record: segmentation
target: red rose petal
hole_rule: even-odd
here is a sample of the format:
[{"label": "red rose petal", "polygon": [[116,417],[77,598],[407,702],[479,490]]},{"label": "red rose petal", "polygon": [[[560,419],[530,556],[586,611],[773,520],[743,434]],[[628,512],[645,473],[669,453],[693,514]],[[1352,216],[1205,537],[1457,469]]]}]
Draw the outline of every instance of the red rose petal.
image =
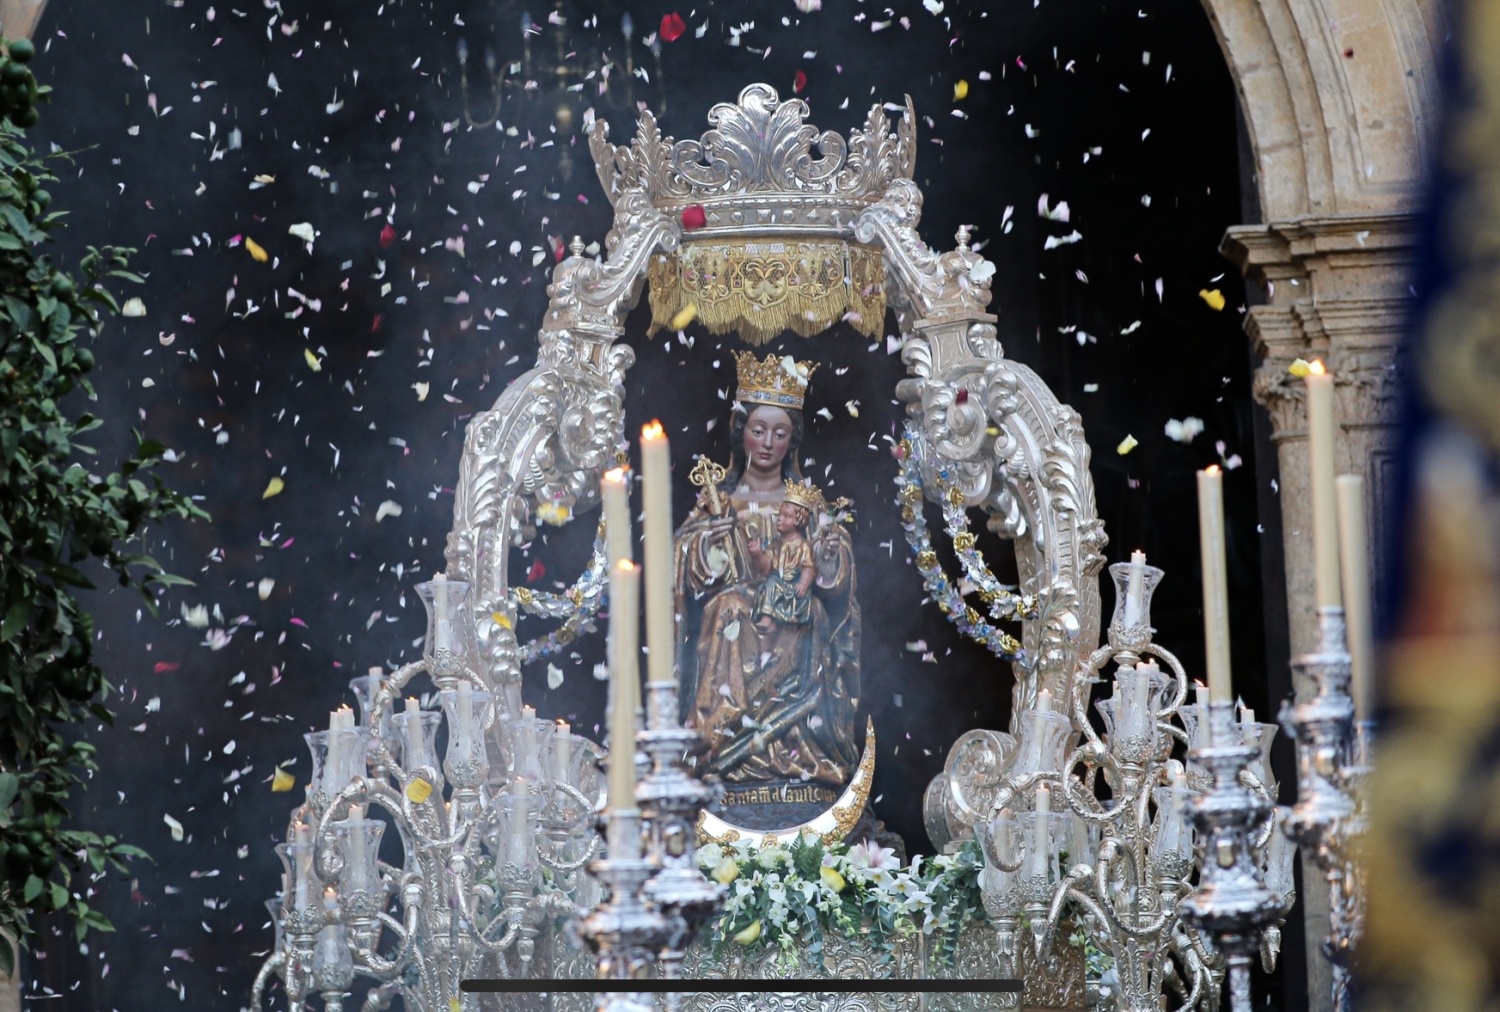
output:
[{"label": "red rose petal", "polygon": [[382,249],[387,248],[393,243],[396,237],[396,230],[388,223],[382,227],[379,238],[379,243]]},{"label": "red rose petal", "polygon": [[660,36],[663,41],[669,43],[675,41],[683,35],[686,29],[686,25],[679,13],[673,12],[663,16],[660,28]]},{"label": "red rose petal", "polygon": [[706,226],[706,214],[702,205],[694,204],[685,208],[681,215],[681,221],[684,228],[691,231]]},{"label": "red rose petal", "polygon": [[800,94],[806,86],[807,82],[807,77],[805,73],[799,69],[794,76],[793,88],[794,92]]}]

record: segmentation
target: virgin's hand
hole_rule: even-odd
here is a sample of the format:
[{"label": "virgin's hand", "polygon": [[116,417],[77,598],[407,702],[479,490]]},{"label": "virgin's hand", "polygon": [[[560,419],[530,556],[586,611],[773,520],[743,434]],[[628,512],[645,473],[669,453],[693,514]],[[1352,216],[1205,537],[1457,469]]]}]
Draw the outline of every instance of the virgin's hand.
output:
[{"label": "virgin's hand", "polygon": [[708,521],[704,528],[715,540],[719,540],[724,533],[732,530],[736,523],[736,519],[732,516],[725,516]]}]

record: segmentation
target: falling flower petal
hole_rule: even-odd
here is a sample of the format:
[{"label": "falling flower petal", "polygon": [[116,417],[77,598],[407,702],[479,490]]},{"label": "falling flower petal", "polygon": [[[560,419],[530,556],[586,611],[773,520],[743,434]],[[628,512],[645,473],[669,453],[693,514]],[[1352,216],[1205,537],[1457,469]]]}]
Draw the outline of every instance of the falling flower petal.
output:
[{"label": "falling flower petal", "polygon": [[967,97],[969,89],[968,81],[961,79],[954,84],[953,91],[953,102],[960,101]]},{"label": "falling flower petal", "polygon": [[1225,298],[1219,289],[1205,289],[1199,291],[1199,297],[1203,299],[1213,310],[1218,311],[1222,310],[1225,305]]},{"label": "falling flower petal", "polygon": [[424,802],[431,796],[433,789],[431,783],[419,777],[412,780],[405,789],[405,795],[412,803],[419,804]]},{"label": "falling flower petal", "polygon": [[686,29],[685,21],[676,11],[663,16],[660,27],[660,36],[663,42],[672,43],[682,36]]},{"label": "falling flower petal", "polygon": [[142,299],[138,297],[130,297],[123,305],[121,311],[121,315],[128,317],[143,317],[146,313],[146,308]]},{"label": "falling flower petal", "polygon": [[182,842],[184,839],[184,828],[181,822],[169,814],[164,814],[163,819],[165,823],[169,828],[172,839],[176,842]]},{"label": "falling flower petal", "polygon": [[314,372],[320,372],[322,368],[321,361],[314,352],[309,349],[304,349],[304,357],[310,369]]},{"label": "falling flower petal", "polygon": [[290,773],[278,767],[274,772],[271,789],[273,793],[289,792],[295,785],[295,777]]},{"label": "falling flower petal", "polygon": [[692,204],[682,210],[681,221],[684,228],[690,230],[701,228],[706,224],[706,215],[702,204]]},{"label": "falling flower petal", "polygon": [[1134,436],[1129,434],[1117,445],[1117,454],[1124,455],[1128,454],[1139,445],[1138,442]]},{"label": "falling flower petal", "polygon": [[267,262],[269,258],[267,251],[251,238],[247,236],[244,240],[245,247],[255,261],[262,263]]},{"label": "falling flower petal", "polygon": [[547,669],[547,685],[550,690],[556,690],[564,683],[564,672],[559,668],[554,665],[549,663]]},{"label": "falling flower petal", "polygon": [[680,330],[684,328],[694,320],[698,314],[698,308],[696,303],[690,303],[675,314],[670,322],[672,330]]},{"label": "falling flower petal", "polygon": [[279,476],[273,476],[270,480],[262,495],[262,499],[267,499],[281,493],[284,488],[284,480]]},{"label": "falling flower petal", "polygon": [[1309,363],[1305,360],[1301,358],[1296,358],[1288,367],[1288,372],[1293,376],[1299,378],[1306,378],[1312,371]]}]

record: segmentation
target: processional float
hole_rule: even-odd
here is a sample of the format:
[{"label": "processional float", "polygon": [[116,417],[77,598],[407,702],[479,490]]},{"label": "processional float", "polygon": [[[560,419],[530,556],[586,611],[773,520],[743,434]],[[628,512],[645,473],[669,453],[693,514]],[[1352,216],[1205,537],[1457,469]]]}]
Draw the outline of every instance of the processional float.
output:
[{"label": "processional float", "polygon": [[[360,712],[344,709],[307,740],[314,760],[307,798],[288,822],[280,893],[268,903],[277,938],[253,988],[258,1009],[275,979],[293,1006],[424,1009],[502,1007],[496,998],[460,989],[467,978],[660,977],[684,980],[668,1003],[731,1012],[761,998],[692,993],[692,977],[784,976],[784,966],[707,951],[692,940],[723,900],[692,858],[698,842],[845,836],[865,808],[873,753],[867,750],[842,797],[821,814],[789,827],[739,826],[710,810],[718,788],[699,777],[693,757],[704,748],[673,683],[652,681],[644,700],[645,723],[627,762],[644,773],[631,805],[602,806],[601,747],[522,704],[521,667],[587,632],[607,595],[610,532],[601,522],[590,563],[566,593],[539,592],[510,584],[511,550],[535,537],[537,520],[586,516],[600,504],[602,475],[625,460],[624,376],[635,360],[623,324],[647,284],[658,325],[691,304],[708,327],[762,340],[788,328],[808,336],[845,317],[878,336],[890,307],[902,335],[904,434],[896,447],[897,508],[929,599],[967,636],[988,647],[1014,675],[1011,729],[962,735],[923,800],[927,831],[939,850],[978,843],[986,918],[943,963],[929,959],[920,930],[878,954],[850,939],[803,972],[903,976],[1026,977],[1025,1005],[1158,1010],[1169,993],[1181,1007],[1217,1008],[1227,969],[1235,1009],[1247,1009],[1249,954],[1274,963],[1279,921],[1291,904],[1291,846],[1277,829],[1268,754],[1275,727],[1236,713],[1227,698],[1194,699],[1185,666],[1151,638],[1149,598],[1162,573],[1139,556],[1110,568],[1119,588],[1106,646],[1098,647],[1104,550],[1081,421],[1028,367],[1005,357],[988,304],[994,268],[960,230],[954,250],[934,251],[917,234],[923,195],[914,182],[915,116],[909,101],[894,130],[878,104],[848,137],[807,124],[808,106],[759,83],[709,113],[710,131],[684,142],[663,137],[648,111],[629,145],[611,145],[606,123],[592,125],[589,144],[615,219],[597,258],[576,238],[554,271],[535,364],[467,425],[444,571],[418,588],[429,616],[421,660],[353,681]],[[1337,656],[1306,663],[1322,688],[1314,706],[1297,711],[1304,800],[1287,824],[1333,868],[1352,807],[1320,815],[1308,786],[1337,787],[1344,724]],[[778,1008],[925,1009],[926,996],[771,994]],[[1014,544],[1019,585],[1003,586],[978,549],[972,519]],[[1016,1004],[1017,994],[931,998],[953,1008]],[[931,539],[928,512],[940,513],[957,567],[946,566]],[[1086,937],[1095,964],[1086,983],[1080,957],[1068,962],[1067,936]],[[506,1009],[568,1003],[565,995],[506,996]],[[559,621],[553,632],[523,643],[522,619]],[[600,995],[599,1004],[636,1007],[650,998]]]}]

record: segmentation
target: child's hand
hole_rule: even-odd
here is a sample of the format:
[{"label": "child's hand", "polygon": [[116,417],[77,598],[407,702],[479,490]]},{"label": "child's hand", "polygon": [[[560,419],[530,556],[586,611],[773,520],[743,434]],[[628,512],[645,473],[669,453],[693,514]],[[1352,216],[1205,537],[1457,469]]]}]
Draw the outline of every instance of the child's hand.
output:
[{"label": "child's hand", "polygon": [[809,584],[799,582],[795,589],[795,594],[798,599],[805,598],[808,594],[810,589]]}]

